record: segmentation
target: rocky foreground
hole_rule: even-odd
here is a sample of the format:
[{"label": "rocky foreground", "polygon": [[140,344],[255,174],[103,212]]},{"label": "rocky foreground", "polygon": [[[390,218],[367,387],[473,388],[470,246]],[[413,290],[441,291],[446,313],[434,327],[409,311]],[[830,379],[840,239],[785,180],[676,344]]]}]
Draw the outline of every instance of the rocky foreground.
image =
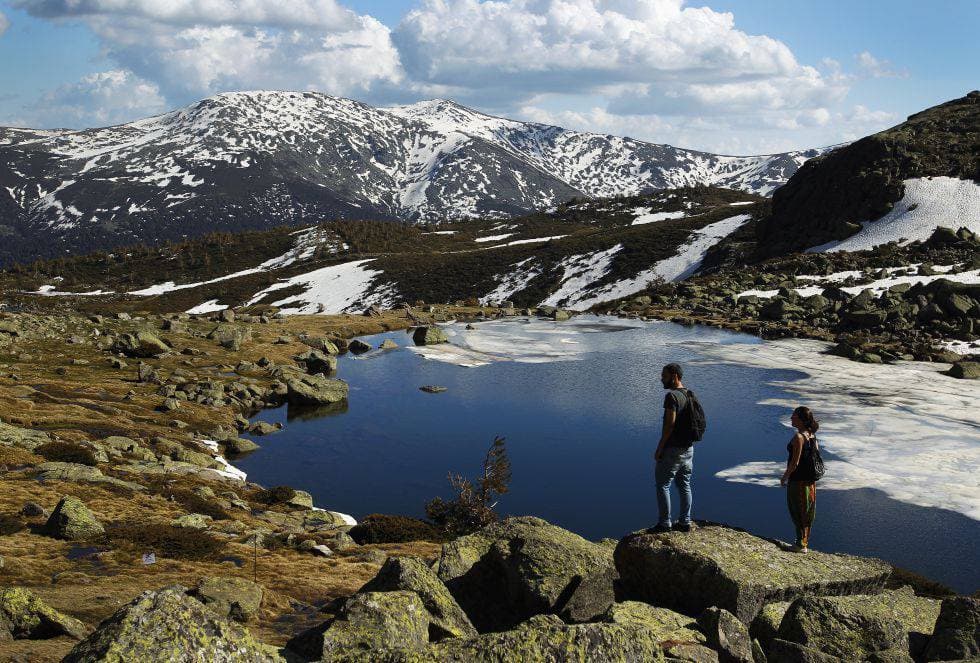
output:
[{"label": "rocky foreground", "polygon": [[0,592],[0,621],[14,636],[60,634],[79,639],[64,661],[391,661],[668,661],[761,663],[853,661],[885,662],[975,660],[980,653],[980,600],[966,597],[928,598],[889,582],[892,568],[878,560],[845,555],[791,553],[785,545],[720,525],[703,524],[689,533],[631,534],[619,541],[591,542],[537,518],[516,516],[445,544],[433,562],[412,556],[391,556],[372,579],[351,595],[324,608],[319,624],[291,639],[283,649],[262,645],[243,627],[262,600],[261,589],[245,579],[213,581],[191,589],[177,584],[143,593],[88,632],[83,624],[46,606],[25,589]]}]

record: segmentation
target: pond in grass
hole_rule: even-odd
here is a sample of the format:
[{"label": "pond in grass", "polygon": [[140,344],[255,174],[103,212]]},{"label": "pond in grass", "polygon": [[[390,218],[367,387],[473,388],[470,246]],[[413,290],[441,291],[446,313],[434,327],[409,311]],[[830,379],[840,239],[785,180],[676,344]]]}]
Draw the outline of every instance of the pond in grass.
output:
[{"label": "pond in grass", "polygon": [[[256,418],[285,424],[281,433],[257,439],[262,448],[235,464],[263,485],[285,484],[311,492],[318,506],[362,517],[373,512],[424,516],[424,503],[435,496],[449,497],[448,472],[474,477],[494,436],[505,436],[513,473],[510,490],[498,504],[500,514],[533,514],[592,539],[621,536],[657,521],[651,457],[661,428],[663,395],[658,375],[663,364],[676,360],[685,367],[685,384],[699,395],[709,418],[708,432],[695,448],[694,518],[729,523],[760,535],[792,540],[793,531],[778,478],[785,463],[789,413],[796,404],[810,405],[822,422],[820,436],[829,472],[818,488],[817,513],[810,545],[819,550],[877,556],[970,593],[980,587],[976,553],[980,546],[980,385],[939,375],[934,365],[865,366],[823,354],[821,344],[804,340],[763,342],[754,337],[713,329],[582,316],[565,323],[524,319],[446,326],[451,344],[415,349],[405,331],[365,337],[372,347],[391,337],[401,348],[340,358],[338,375],[350,384],[349,407],[342,412],[266,410]],[[424,384],[447,387],[445,393],[423,393]]]}]

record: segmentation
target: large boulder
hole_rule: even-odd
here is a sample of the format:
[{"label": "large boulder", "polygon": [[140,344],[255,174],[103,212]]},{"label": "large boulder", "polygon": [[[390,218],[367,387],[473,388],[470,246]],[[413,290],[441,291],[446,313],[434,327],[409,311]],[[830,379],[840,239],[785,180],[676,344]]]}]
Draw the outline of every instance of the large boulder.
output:
[{"label": "large boulder", "polygon": [[770,644],[766,654],[766,663],[842,663],[841,659],[812,648],[806,647],[797,643],[790,642],[775,638]]},{"label": "large boulder", "polygon": [[290,405],[300,406],[327,405],[341,403],[347,400],[349,392],[348,384],[341,380],[330,379],[317,375],[296,375],[286,379],[287,393],[287,399]]},{"label": "large boulder", "polygon": [[612,604],[600,621],[644,628],[651,631],[659,642],[669,641],[690,644],[703,644],[707,640],[694,619],[671,610],[636,601],[626,601]]},{"label": "large boulder", "polygon": [[338,360],[335,355],[327,354],[321,351],[315,349],[311,349],[306,352],[295,356],[294,358],[298,363],[302,365],[307,373],[312,375],[319,374],[328,375],[337,371]]},{"label": "large boulder", "polygon": [[85,638],[87,630],[83,623],[78,620],[54,610],[28,589],[20,587],[11,587],[0,590],[0,642],[6,633],[16,639],[44,639],[64,635],[77,639]]},{"label": "large boulder", "polygon": [[240,622],[250,621],[258,615],[263,595],[263,590],[261,586],[244,578],[230,577],[205,577],[200,579],[193,593],[195,597],[210,608],[221,617],[229,617]]},{"label": "large boulder", "polygon": [[747,627],[732,614],[726,610],[712,606],[706,610],[699,616],[697,623],[701,630],[706,636],[706,644],[719,653],[721,663],[753,663],[753,657],[751,640]]},{"label": "large boulder", "polygon": [[69,540],[87,540],[103,535],[105,531],[103,526],[81,500],[72,496],[63,496],[43,527],[44,532],[54,537]]},{"label": "large boulder", "polygon": [[430,646],[426,653],[413,660],[488,663],[535,661],[545,663],[564,663],[568,661],[587,661],[591,663],[631,662],[640,663],[659,660],[663,657],[659,640],[654,632],[642,627],[612,623],[598,623],[567,625],[554,615],[538,615],[509,631],[488,633],[472,639],[452,639]]},{"label": "large boulder", "polygon": [[880,594],[836,597],[804,597],[793,602],[784,616],[778,631],[779,639],[799,644],[847,660],[866,660],[874,654],[899,649],[908,657],[910,645],[919,650],[932,630],[939,612],[939,601],[916,596],[910,587]]},{"label": "large boulder", "polygon": [[925,661],[936,661],[974,659],[980,655],[980,599],[962,596],[943,600],[939,616],[936,622],[933,635],[925,651]]},{"label": "large boulder", "polygon": [[[382,660],[400,651],[418,652],[429,644],[429,615],[418,594],[408,591],[358,593],[348,600],[336,618],[330,622],[322,632],[322,646],[319,653],[322,661],[362,660],[367,661]],[[305,653],[318,653],[308,649]]]},{"label": "large boulder", "polygon": [[158,590],[145,592],[101,623],[91,635],[76,645],[64,659],[62,663],[89,663],[135,661],[143,663],[197,663],[203,661],[231,661],[253,663],[277,662],[281,659],[256,642],[243,627],[217,616],[200,602],[188,596],[184,587],[174,586]]},{"label": "large boulder", "polygon": [[[438,567],[438,574],[480,632],[511,627],[533,615],[561,612],[573,592],[585,578],[611,570],[612,562],[609,547],[590,542],[577,535],[534,517],[516,517],[492,524],[470,535],[464,536],[444,545]],[[596,594],[603,605],[591,608],[596,615],[608,608],[607,596]]]},{"label": "large boulder", "polygon": [[422,346],[448,342],[448,337],[442,329],[436,326],[421,326],[416,329],[413,334],[413,340],[415,345]]},{"label": "large boulder", "polygon": [[790,552],[775,542],[753,536],[747,532],[718,525],[705,525],[688,533],[674,532],[663,534],[634,533],[622,539],[615,550],[615,563],[620,576],[620,586],[625,597],[665,606],[690,614],[699,614],[712,605],[726,609],[746,624],[750,624],[763,605],[770,602],[787,601],[806,595],[843,595],[879,592],[892,571],[889,565],[876,559],[812,552],[806,556]]},{"label": "large boulder", "polygon": [[411,591],[418,595],[429,614],[429,627],[430,639],[438,640],[447,637],[472,637],[478,634],[465,613],[433,570],[420,559],[413,557],[389,557],[376,576],[361,588],[359,592]]},{"label": "large boulder", "polygon": [[243,344],[251,340],[251,332],[250,328],[228,323],[223,323],[218,325],[208,334],[207,338],[216,342],[223,347],[232,351],[239,351]]},{"label": "large boulder", "polygon": [[111,347],[112,351],[131,357],[144,358],[157,357],[170,351],[170,347],[152,333],[144,331],[138,331],[134,333],[126,333],[117,338]]}]

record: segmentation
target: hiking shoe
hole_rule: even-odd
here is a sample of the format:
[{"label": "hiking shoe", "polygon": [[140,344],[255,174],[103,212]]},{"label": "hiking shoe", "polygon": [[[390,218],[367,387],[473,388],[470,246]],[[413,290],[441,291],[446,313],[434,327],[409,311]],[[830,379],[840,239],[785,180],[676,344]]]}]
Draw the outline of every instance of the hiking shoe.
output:
[{"label": "hiking shoe", "polygon": [[643,533],[650,534],[654,534],[667,533],[671,531],[671,527],[658,524],[659,525],[646,529]]},{"label": "hiking shoe", "polygon": [[690,522],[685,523],[679,522],[674,524],[673,530],[686,533],[691,531],[694,525]]},{"label": "hiking shoe", "polygon": [[800,544],[794,544],[788,549],[792,552],[804,554],[807,554],[809,551],[808,547],[799,545]]}]

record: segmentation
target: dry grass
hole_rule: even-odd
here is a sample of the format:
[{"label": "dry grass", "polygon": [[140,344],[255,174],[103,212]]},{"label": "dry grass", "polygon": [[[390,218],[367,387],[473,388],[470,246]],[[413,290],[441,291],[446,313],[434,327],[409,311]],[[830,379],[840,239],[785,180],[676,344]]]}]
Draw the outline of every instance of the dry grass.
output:
[{"label": "dry grass", "polygon": [[[334,599],[353,593],[377,572],[378,566],[349,554],[325,559],[284,547],[274,550],[254,550],[224,535],[224,549],[208,559],[171,559],[158,552],[157,563],[144,566],[138,541],[94,542],[95,551],[36,533],[44,518],[27,519],[17,515],[25,502],[35,501],[50,511],[64,494],[81,498],[103,523],[164,523],[199,508],[191,491],[203,483],[219,493],[232,489],[247,499],[255,492],[235,483],[208,483],[196,476],[124,477],[145,484],[145,491],[133,492],[96,484],[57,482],[42,484],[33,479],[33,467],[46,459],[22,449],[0,446],[0,516],[17,516],[28,527],[0,538],[0,554],[5,562],[0,572],[0,585],[28,586],[54,607],[78,618],[92,627],[143,591],[175,583],[192,586],[205,575],[229,575],[253,578],[267,590],[259,620],[249,626],[261,641],[282,645],[296,630],[324,619],[316,610]],[[115,435],[129,436],[148,448],[157,435],[178,442],[211,432],[217,424],[231,427],[238,412],[230,406],[218,408],[183,402],[179,410],[166,414],[153,410],[161,402],[154,385],[135,381],[137,359],[121,370],[110,368],[107,355],[91,344],[69,345],[58,339],[17,339],[12,346],[0,347],[0,421],[46,431],[56,440],[79,442]],[[292,363],[292,356],[308,348],[298,341],[276,346],[278,336],[353,336],[409,327],[411,320],[399,311],[377,318],[347,315],[294,317],[264,325],[251,325],[254,339],[239,352],[230,352],[203,337],[215,324],[207,321],[190,322],[187,333],[157,332],[178,350],[191,347],[203,354],[191,356],[176,353],[145,361],[166,374],[178,368],[213,379],[231,380],[230,366],[265,357],[277,363]],[[44,641],[0,642],[0,660],[58,661],[75,644],[67,637]],[[424,542],[362,546],[432,559],[438,554],[439,544]],[[234,509],[226,514],[247,528],[271,527],[244,510]],[[145,322],[111,320],[98,326],[123,330],[141,328]],[[174,418],[188,425],[181,431],[170,426]],[[252,377],[260,384],[269,380],[263,373]],[[100,470],[112,475],[113,467],[102,464]],[[72,359],[84,359],[88,364],[71,364]]]}]

